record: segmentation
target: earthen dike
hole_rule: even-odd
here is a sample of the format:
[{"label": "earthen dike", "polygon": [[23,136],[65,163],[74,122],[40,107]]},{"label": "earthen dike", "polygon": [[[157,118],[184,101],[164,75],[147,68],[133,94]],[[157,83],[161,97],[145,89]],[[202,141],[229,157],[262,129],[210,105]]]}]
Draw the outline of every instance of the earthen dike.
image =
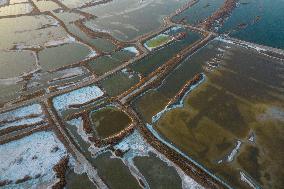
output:
[{"label": "earthen dike", "polygon": [[[219,34],[212,32],[212,28],[216,21],[223,22],[231,13],[236,6],[237,0],[226,0],[223,6],[202,22],[196,27],[179,23],[175,23],[171,20],[174,16],[186,10],[198,2],[200,0],[192,0],[187,3],[168,16],[164,18],[164,24],[157,30],[138,37],[130,41],[120,41],[114,38],[110,34],[99,32],[95,32],[86,27],[83,23],[84,20],[93,18],[93,16],[75,9],[70,10],[57,0],[53,0],[65,10],[81,14],[86,18],[76,21],[76,24],[84,33],[93,38],[100,37],[112,41],[116,46],[117,51],[128,45],[135,45],[138,49],[140,53],[134,58],[111,70],[100,76],[81,82],[74,86],[68,87],[62,90],[52,92],[47,94],[43,93],[31,94],[11,102],[0,109],[1,113],[35,102],[41,103],[48,118],[48,124],[44,126],[34,128],[30,125],[26,125],[15,129],[9,129],[0,132],[1,139],[0,144],[21,138],[35,132],[43,130],[53,130],[79,163],[88,165],[90,170],[96,170],[78,149],[65,129],[66,126],[52,105],[51,100],[53,97],[90,85],[95,84],[117,73],[129,65],[147,56],[149,52],[143,45],[144,41],[164,31],[173,26],[179,25],[200,33],[204,36],[202,39],[185,48],[153,72],[146,77],[141,79],[139,83],[117,97],[109,98],[107,101],[96,108],[102,107],[107,104],[114,104],[127,113],[132,118],[132,124],[120,132],[114,135],[104,139],[90,138],[90,141],[99,147],[116,144],[137,128],[149,144],[167,157],[200,184],[207,188],[229,188],[225,183],[209,174],[203,169],[187,159],[155,137],[151,131],[145,126],[140,116],[129,104],[133,99],[142,94],[149,89],[153,89],[162,82],[165,77],[188,56],[204,46]],[[88,42],[69,32],[65,24],[50,12],[40,13],[51,16],[56,19],[69,35],[73,37],[78,41],[92,47],[92,49],[98,51],[98,57],[105,55]],[[66,157],[54,168],[60,181],[55,188],[61,188],[65,184],[63,173],[66,169],[66,163],[68,160]],[[198,75],[186,83],[169,103],[173,103],[178,99],[185,94],[187,88],[202,77]],[[271,56],[275,54],[282,58],[284,53],[282,51],[279,56],[279,50],[267,48],[270,53],[266,56]],[[71,115],[71,117],[86,116],[90,109]],[[92,180],[97,186],[101,186],[99,178],[92,178]],[[70,66],[83,65],[90,60],[86,60]],[[91,132],[87,121],[84,127],[86,132]],[[39,10],[35,9],[30,15],[35,15],[39,14]],[[41,49],[28,49],[37,52]],[[110,0],[104,0],[100,3],[106,3]],[[246,44],[248,43],[236,40],[239,43]],[[85,6],[93,6],[91,4]]]}]

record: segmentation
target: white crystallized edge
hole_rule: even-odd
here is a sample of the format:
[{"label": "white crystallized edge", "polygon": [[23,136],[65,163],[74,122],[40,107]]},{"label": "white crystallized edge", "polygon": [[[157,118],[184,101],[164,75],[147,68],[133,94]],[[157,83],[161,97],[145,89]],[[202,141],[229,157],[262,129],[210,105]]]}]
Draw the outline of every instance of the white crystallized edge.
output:
[{"label": "white crystallized edge", "polygon": [[[56,165],[63,157],[67,155],[67,151],[61,142],[57,138],[53,132],[49,131],[44,131],[38,132],[23,138],[1,145],[0,146],[0,181],[8,180],[13,182],[5,187],[10,188],[34,188],[41,184],[46,183],[54,183],[56,180],[56,176],[53,170],[54,165]],[[15,182],[20,179],[22,179],[26,176],[32,177],[32,179],[20,184],[16,185]],[[34,177],[39,176],[38,179]]]},{"label": "white crystallized edge", "polygon": [[86,103],[92,100],[94,100],[102,96],[103,96],[104,92],[98,87],[94,85],[95,86],[90,86],[81,88],[62,95],[58,96],[53,99],[53,104],[56,110],[60,111],[65,110],[70,106],[73,105],[78,105]]},{"label": "white crystallized edge", "polygon": [[[39,123],[43,121],[45,116],[43,113],[43,111],[40,104],[33,104],[26,106],[7,112],[0,114],[0,124],[0,130],[2,130],[11,127],[25,125],[30,125]],[[33,117],[28,117],[31,116]]]}]

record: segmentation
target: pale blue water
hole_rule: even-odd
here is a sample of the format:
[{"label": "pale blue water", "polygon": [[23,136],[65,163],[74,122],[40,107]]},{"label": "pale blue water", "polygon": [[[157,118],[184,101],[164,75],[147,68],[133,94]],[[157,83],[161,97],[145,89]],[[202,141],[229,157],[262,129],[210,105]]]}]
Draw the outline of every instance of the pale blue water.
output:
[{"label": "pale blue water", "polygon": [[[219,30],[219,32],[224,33],[230,32],[230,36],[243,40],[273,47],[278,48],[284,49],[284,0],[241,0],[239,6],[233,11],[231,16]],[[246,28],[242,29],[238,29],[237,25],[241,23],[249,24]],[[253,24],[253,22],[256,16],[260,16],[260,20]]]},{"label": "pale blue water", "polygon": [[174,17],[173,20],[174,21],[176,22],[182,19],[184,19],[184,20],[187,24],[196,25],[208,17],[216,11],[218,10],[218,8],[222,6],[224,2],[224,0],[201,0],[198,2],[190,8],[186,10],[180,14]]}]

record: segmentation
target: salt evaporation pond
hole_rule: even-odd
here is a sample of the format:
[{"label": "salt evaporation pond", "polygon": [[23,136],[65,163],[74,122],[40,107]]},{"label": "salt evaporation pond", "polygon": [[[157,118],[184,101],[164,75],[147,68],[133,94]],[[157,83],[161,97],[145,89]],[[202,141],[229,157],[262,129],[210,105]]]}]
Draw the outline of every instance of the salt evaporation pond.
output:
[{"label": "salt evaporation pond", "polygon": [[[120,40],[131,40],[139,36],[157,29],[161,26],[163,21],[163,17],[173,12],[177,9],[188,1],[182,0],[178,1],[174,0],[163,1],[159,0],[158,1],[148,0],[144,1],[136,0],[125,0],[121,1],[115,0],[110,3],[84,9],[81,11],[86,11],[99,17],[92,20],[86,21],[85,24],[86,26],[95,31],[104,31],[108,32],[116,38]],[[105,11],[99,11],[98,9],[103,10]],[[125,7],[130,7],[126,9]]]},{"label": "salt evaporation pond", "polygon": [[86,103],[94,100],[102,96],[103,96],[104,92],[98,87],[94,85],[93,86],[89,86],[85,87],[72,91],[68,93],[63,94],[54,98],[53,99],[53,104],[56,110],[60,112],[61,112],[70,108],[73,106],[86,104]]},{"label": "salt evaporation pond", "polygon": [[8,128],[20,126],[33,125],[42,123],[44,120],[45,116],[43,113],[43,112],[42,108],[40,104],[33,104],[26,106],[0,114],[0,131]]},{"label": "salt evaporation pond", "polygon": [[230,36],[243,40],[272,47],[284,49],[284,4],[283,0],[276,0],[272,1],[262,0],[241,0],[238,6],[233,10],[232,14],[225,23],[219,30],[220,33],[229,33]]},{"label": "salt evaporation pond", "polygon": [[221,7],[225,1],[223,0],[213,0],[215,1],[209,0],[199,0],[191,7],[179,14],[173,17],[173,21],[176,22],[184,22],[191,25],[197,25],[203,21],[208,17],[211,15]]},{"label": "salt evaporation pond", "polygon": [[[54,183],[57,179],[53,168],[63,157],[67,156],[67,151],[64,146],[57,138],[54,133],[50,132],[43,131],[41,132],[37,132],[26,137],[1,145],[0,146],[0,162],[1,160],[0,169],[0,181],[4,181],[7,180],[12,182],[6,186],[8,188],[24,188],[41,187],[46,188]],[[27,176],[31,177],[27,181],[17,184],[16,182],[21,179],[25,178]]]},{"label": "salt evaporation pond", "polygon": [[[282,155],[281,147],[283,144],[282,138],[284,120],[269,113],[271,108],[277,109],[278,114],[282,115],[284,111],[283,102],[283,86],[281,82],[283,65],[280,60],[270,58],[253,48],[235,45],[229,41],[219,39],[212,42],[196,53],[188,60],[188,64],[200,64],[201,61],[207,64],[214,59],[219,59],[217,68],[212,71],[206,71],[206,80],[187,95],[183,102],[183,106],[179,108],[170,110],[164,113],[153,126],[153,127],[164,139],[201,164],[233,187],[242,188],[248,188],[247,183],[242,181],[240,175],[240,171],[244,172],[254,185],[266,188],[270,186],[277,188],[282,186],[282,178],[284,174],[281,168],[274,169],[284,161],[279,159]],[[151,121],[151,114],[148,113],[163,106],[158,106],[157,100],[146,100],[143,102],[143,98],[151,99],[151,95],[145,95],[138,99],[135,105],[144,108],[138,109],[146,119],[146,121]],[[169,93],[165,91],[155,99],[159,99]],[[162,91],[160,86],[156,91]],[[268,119],[259,119],[260,116]],[[145,111],[144,105],[149,110]],[[253,134],[254,140],[250,139]],[[173,88],[174,84],[168,86]],[[154,91],[152,96],[158,92]],[[180,78],[176,73],[175,77]],[[157,105],[153,106],[154,101]]]},{"label": "salt evaporation pond", "polygon": [[156,50],[145,57],[135,62],[131,65],[128,67],[132,69],[132,70],[141,74],[144,76],[146,76],[152,72],[160,66],[176,55],[183,49],[193,44],[202,38],[202,35],[196,32],[180,27],[174,27],[162,33],[175,37],[173,36],[177,35],[182,32],[186,32],[186,33],[185,37],[179,40],[174,40],[170,43],[166,45],[156,49]]},{"label": "salt evaporation pond", "polygon": [[38,47],[42,47],[51,42],[63,41],[69,41],[69,37],[67,33],[63,27],[59,26],[58,22],[53,18],[49,16],[45,15],[38,15],[34,16],[22,16],[11,18],[6,18],[0,19],[0,36],[6,36],[1,39],[0,49],[10,49],[15,47],[21,49],[27,47],[32,47],[36,48]]},{"label": "salt evaporation pond", "polygon": [[39,52],[39,60],[42,70],[47,71],[54,70],[60,68],[60,67],[78,63],[83,60],[88,58],[93,53],[92,51],[88,46],[78,43],[70,43],[59,46],[47,48]]}]

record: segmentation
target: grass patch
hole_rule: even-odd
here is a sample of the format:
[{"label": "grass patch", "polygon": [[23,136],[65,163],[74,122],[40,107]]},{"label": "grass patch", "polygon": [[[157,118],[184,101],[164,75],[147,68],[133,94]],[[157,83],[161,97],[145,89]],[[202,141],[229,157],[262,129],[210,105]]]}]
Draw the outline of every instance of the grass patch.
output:
[{"label": "grass patch", "polygon": [[165,34],[161,34],[155,37],[156,38],[151,39],[145,43],[147,44],[146,45],[150,48],[156,48],[163,45],[167,43],[171,40],[171,36]]}]

